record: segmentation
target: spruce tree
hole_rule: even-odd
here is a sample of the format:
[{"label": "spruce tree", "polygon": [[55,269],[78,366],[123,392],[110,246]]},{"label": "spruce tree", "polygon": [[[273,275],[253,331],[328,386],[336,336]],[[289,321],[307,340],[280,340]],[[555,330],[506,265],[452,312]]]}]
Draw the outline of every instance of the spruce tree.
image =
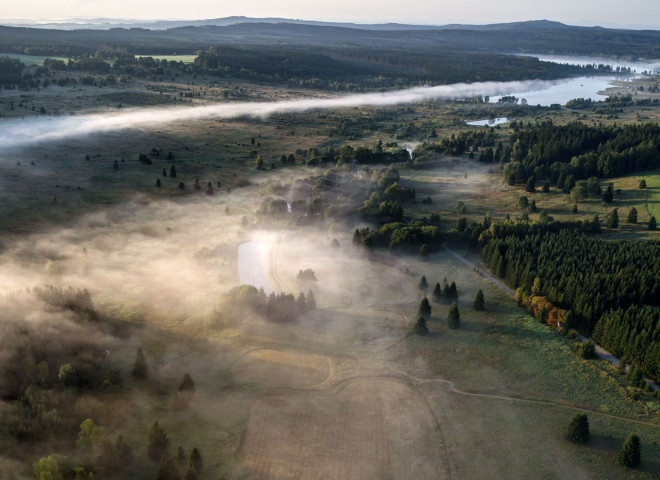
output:
[{"label": "spruce tree", "polygon": [[434,301],[438,303],[442,301],[442,290],[440,286],[439,282],[437,282],[434,287],[433,292],[433,297]]},{"label": "spruce tree", "polygon": [[113,164],[113,168],[114,170],[118,170],[119,169],[119,165],[117,160],[114,160]]},{"label": "spruce tree", "polygon": [[656,230],[657,227],[656,222],[656,218],[653,216],[652,215],[648,223],[648,230],[652,231]]},{"label": "spruce tree", "polygon": [[475,297],[474,304],[474,309],[478,311],[483,311],[484,309],[484,297],[483,293],[481,289],[479,289]]},{"label": "spruce tree", "polygon": [[420,279],[419,283],[418,284],[418,289],[421,291],[427,291],[428,287],[428,283],[426,278],[424,274]]},{"label": "spruce tree", "polygon": [[174,178],[178,177],[177,176],[176,170],[173,164],[170,168],[169,177]]},{"label": "spruce tree", "polygon": [[432,310],[429,302],[426,296],[421,301],[419,305],[418,311],[418,315],[422,316],[426,319],[430,318]]},{"label": "spruce tree", "polygon": [[618,460],[621,465],[630,468],[635,468],[639,465],[641,458],[641,450],[639,438],[636,434],[630,432],[630,434],[624,443],[622,449],[618,453]]},{"label": "spruce tree", "polygon": [[156,182],[156,187],[161,187],[161,181],[159,177]]},{"label": "spruce tree", "polygon": [[613,188],[610,184],[605,191],[603,195],[603,201],[606,203],[612,203],[613,201]]},{"label": "spruce tree", "polygon": [[163,168],[162,175],[163,177],[167,177],[167,172],[165,168]]},{"label": "spruce tree", "polygon": [[632,207],[628,214],[627,218],[627,222],[629,223],[633,223],[633,224],[637,223],[638,215],[637,209],[634,207]]},{"label": "spruce tree", "polygon": [[572,419],[565,434],[565,438],[570,441],[576,443],[585,443],[589,440],[590,436],[588,417],[586,413],[577,413]]},{"label": "spruce tree", "polygon": [[148,373],[148,369],[145,357],[141,347],[138,347],[136,354],[136,359],[133,365],[132,374],[136,379],[143,380],[147,378]]},{"label": "spruce tree", "polygon": [[450,308],[448,316],[448,326],[452,329],[458,329],[460,325],[460,316],[458,308],[455,301]]},{"label": "spruce tree", "polygon": [[527,181],[526,186],[525,188],[526,192],[533,193],[536,191],[536,179],[534,175],[531,175]]},{"label": "spruce tree", "polygon": [[421,336],[426,336],[428,333],[428,327],[426,319],[423,315],[419,314],[413,328],[414,333]]},{"label": "spruce tree", "polygon": [[200,190],[201,188],[200,182],[198,177],[196,177],[194,185],[195,190]]},{"label": "spruce tree", "polygon": [[180,444],[177,449],[176,455],[175,458],[177,465],[181,468],[183,468],[186,464],[186,457],[185,452],[182,446]]},{"label": "spruce tree", "polygon": [[163,457],[166,452],[169,445],[169,440],[165,431],[162,427],[159,426],[158,421],[154,421],[148,433],[147,446],[148,457],[155,461]]},{"label": "spruce tree", "polygon": [[207,185],[206,194],[208,195],[212,195],[214,194],[214,190],[211,182],[209,181]]},{"label": "spruce tree", "polygon": [[193,470],[199,474],[203,468],[203,464],[201,455],[197,447],[193,447],[190,456],[188,464],[188,469]]},{"label": "spruce tree", "polygon": [[175,459],[169,459],[167,455],[164,455],[161,460],[159,464],[156,476],[156,480],[181,480],[176,463]]},{"label": "spruce tree", "polygon": [[618,208],[617,210],[616,208],[612,210],[608,216],[606,221],[606,225],[608,228],[617,229],[619,221],[618,216]]},{"label": "spruce tree", "polygon": [[455,282],[452,282],[448,290],[448,300],[457,300],[458,298],[457,288]]},{"label": "spruce tree", "polygon": [[182,392],[187,391],[194,392],[195,390],[195,386],[194,382],[189,374],[190,373],[185,373],[180,383],[179,387],[179,391]]},{"label": "spruce tree", "polygon": [[550,189],[550,184],[549,180],[546,180],[543,186],[543,192],[545,193],[549,193]]}]

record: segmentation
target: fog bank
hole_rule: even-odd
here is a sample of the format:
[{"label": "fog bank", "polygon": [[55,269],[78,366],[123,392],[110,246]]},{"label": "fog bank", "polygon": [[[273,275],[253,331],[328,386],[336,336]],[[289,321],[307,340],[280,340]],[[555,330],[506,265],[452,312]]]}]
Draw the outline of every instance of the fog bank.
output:
[{"label": "fog bank", "polygon": [[511,92],[545,88],[556,82],[532,80],[533,81],[464,83],[429,87],[421,87],[385,92],[358,94],[329,98],[290,100],[271,102],[224,103],[215,105],[189,107],[134,109],[119,112],[76,116],[65,116],[3,121],[0,136],[0,148],[21,147],[38,142],[58,140],[85,135],[131,128],[138,128],[206,118],[228,119],[246,116],[264,118],[277,113],[302,112],[319,109],[323,110],[367,106],[389,106],[413,103],[436,99],[468,98],[478,96],[493,96],[510,94]]}]

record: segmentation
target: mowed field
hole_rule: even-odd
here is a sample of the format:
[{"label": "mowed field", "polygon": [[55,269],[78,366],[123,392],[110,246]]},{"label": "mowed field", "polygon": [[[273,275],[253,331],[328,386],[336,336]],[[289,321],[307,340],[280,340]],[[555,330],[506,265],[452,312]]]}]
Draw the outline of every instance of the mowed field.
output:
[{"label": "mowed field", "polygon": [[440,479],[450,478],[442,440],[437,431],[435,420],[424,401],[407,385],[393,380],[377,379],[358,379],[339,386],[336,392],[324,394],[281,394],[259,400],[252,408],[241,454],[240,473],[244,478],[267,479],[277,478],[304,479],[398,479],[407,478]]},{"label": "mowed field", "polygon": [[643,175],[638,177],[639,180],[644,179],[647,185],[647,195],[646,200],[648,212],[650,215],[655,216],[656,220],[660,220],[660,173],[653,173],[655,174]]}]

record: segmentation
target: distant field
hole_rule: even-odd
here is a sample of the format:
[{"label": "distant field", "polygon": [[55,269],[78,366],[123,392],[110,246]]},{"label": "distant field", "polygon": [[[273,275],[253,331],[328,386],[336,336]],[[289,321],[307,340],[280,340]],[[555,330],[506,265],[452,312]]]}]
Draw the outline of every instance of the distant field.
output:
[{"label": "distant field", "polygon": [[0,56],[6,56],[18,59],[27,66],[42,66],[46,58],[51,58],[59,60],[68,61],[69,57],[46,56],[24,55],[20,54],[8,53],[0,53]]},{"label": "distant field", "polygon": [[141,54],[139,55],[135,55],[136,58],[145,57],[151,57],[156,60],[163,60],[181,62],[185,64],[192,64],[197,56],[198,55],[155,55]]},{"label": "distant field", "polygon": [[656,216],[656,219],[660,219],[660,174],[652,174],[654,175],[649,175],[639,178],[643,178],[646,180],[648,192],[647,199],[647,207],[650,215]]}]

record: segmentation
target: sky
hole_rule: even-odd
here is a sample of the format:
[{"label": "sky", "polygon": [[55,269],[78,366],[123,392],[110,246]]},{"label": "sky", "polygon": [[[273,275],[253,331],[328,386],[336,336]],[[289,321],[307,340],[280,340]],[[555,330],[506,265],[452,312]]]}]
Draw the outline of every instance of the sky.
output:
[{"label": "sky", "polygon": [[379,23],[390,22],[438,25],[457,22],[464,23],[495,23],[539,19],[560,21],[568,24],[643,27],[660,28],[660,2],[656,0],[631,0],[624,2],[617,0],[557,0],[542,2],[531,0],[450,0],[408,0],[404,2],[397,0],[335,0],[327,2],[317,2],[306,0],[230,0],[189,0],[185,2],[178,0],[2,0],[0,7],[0,20],[19,19],[43,20],[81,18],[152,19],[205,19],[241,15],[253,17],[275,17],[306,20],[347,21],[359,23]]}]

